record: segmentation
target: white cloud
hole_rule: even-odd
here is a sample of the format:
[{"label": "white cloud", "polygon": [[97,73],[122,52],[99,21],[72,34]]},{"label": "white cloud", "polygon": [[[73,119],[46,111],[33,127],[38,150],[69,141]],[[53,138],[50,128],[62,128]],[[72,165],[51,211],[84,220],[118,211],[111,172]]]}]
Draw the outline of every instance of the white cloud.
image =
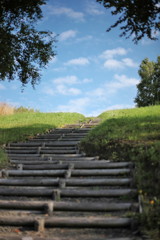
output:
[{"label": "white cloud", "polygon": [[104,66],[105,68],[112,69],[120,69],[124,67],[124,66],[123,62],[113,59],[109,59],[105,61]]},{"label": "white cloud", "polygon": [[72,75],[70,76],[62,77],[54,79],[53,82],[53,83],[58,84],[63,84],[61,83],[66,84],[74,84],[78,83],[78,78],[76,76]]},{"label": "white cloud", "polygon": [[87,5],[86,12],[91,15],[100,15],[104,14],[104,9],[103,11],[102,6],[96,3],[89,1]]},{"label": "white cloud", "polygon": [[138,64],[135,62],[130,58],[125,58],[121,60],[109,59],[104,62],[104,67],[110,69],[121,69],[127,67],[138,67]]},{"label": "white cloud", "polygon": [[48,95],[54,96],[55,94],[55,90],[51,89],[53,88],[48,87],[44,87],[42,91],[44,91],[42,92]]},{"label": "white cloud", "polygon": [[72,59],[65,63],[65,65],[69,66],[70,65],[85,65],[89,64],[89,60],[86,58],[80,57],[82,58]]},{"label": "white cloud", "polygon": [[125,66],[132,67],[137,67],[138,65],[138,64],[134,62],[131,58],[125,58],[121,60],[123,61],[121,62],[123,62]]},{"label": "white cloud", "polygon": [[106,87],[108,90],[108,92],[113,93],[114,93],[119,89],[132,86],[137,86],[135,85],[139,83],[139,80],[135,78],[130,78],[125,75],[121,75],[115,74],[114,77],[115,80],[111,81],[113,82],[106,83]]},{"label": "white cloud", "polygon": [[84,14],[82,12],[74,11],[73,9],[65,7],[57,7],[53,6],[52,8],[51,4],[48,8],[49,12],[54,15],[64,15],[69,18],[79,21],[84,21]]},{"label": "white cloud", "polygon": [[118,55],[120,56],[125,55],[126,55],[128,51],[126,49],[120,47],[113,49],[104,51],[100,56],[101,58],[108,59],[112,58]]},{"label": "white cloud", "polygon": [[56,89],[57,91],[57,93],[59,93],[63,95],[77,95],[81,94],[81,90],[76,88],[69,88],[62,84],[61,85],[57,85]]},{"label": "white cloud", "polygon": [[72,100],[69,101],[68,104],[64,105],[60,105],[57,107],[57,111],[70,112],[82,112],[80,113],[84,112],[87,107],[90,103],[90,99],[87,97],[83,97],[85,98],[80,98]]},{"label": "white cloud", "polygon": [[86,78],[82,80],[82,83],[89,83],[93,81],[94,80]]},{"label": "white cloud", "polygon": [[69,31],[62,32],[59,37],[59,41],[64,41],[70,38],[72,38],[76,36],[77,32],[78,31],[71,30],[67,30]]},{"label": "white cloud", "polygon": [[94,36],[88,35],[87,36],[81,37],[76,39],[76,42],[79,42],[88,41],[94,38],[92,37]]},{"label": "white cloud", "polygon": [[2,90],[6,89],[4,85],[0,83],[0,90]]},{"label": "white cloud", "polygon": [[121,75],[115,74],[114,77],[115,79],[119,81],[119,82],[124,84],[126,86],[130,86],[135,85],[139,83],[139,80],[135,78],[129,78],[125,75]]}]

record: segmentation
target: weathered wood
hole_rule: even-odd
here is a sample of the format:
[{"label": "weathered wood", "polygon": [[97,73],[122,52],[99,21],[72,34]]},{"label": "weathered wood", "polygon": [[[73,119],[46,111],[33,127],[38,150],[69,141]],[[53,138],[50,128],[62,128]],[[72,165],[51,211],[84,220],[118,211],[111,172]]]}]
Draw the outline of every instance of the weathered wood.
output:
[{"label": "weathered wood", "polygon": [[10,170],[6,171],[9,177],[10,176],[15,176],[19,177],[24,176],[64,176],[64,175],[66,172],[66,170],[21,170],[23,171],[17,170]]},{"label": "weathered wood", "polygon": [[137,190],[131,189],[118,189],[96,190],[87,190],[83,189],[79,190],[73,189],[62,189],[61,192],[61,196],[64,197],[97,197],[118,197],[128,195],[133,196],[134,193],[134,196],[137,192]]},{"label": "weathered wood", "polygon": [[95,178],[89,179],[81,179],[73,178],[71,179],[66,179],[66,185],[69,186],[118,186],[129,185],[131,183],[132,179],[128,178],[120,178],[112,179],[114,178],[108,179],[110,178],[104,179],[93,179]]},{"label": "weathered wood", "polygon": [[96,157],[77,157],[79,158],[71,157],[60,157],[55,156],[53,157],[43,157],[45,158],[37,157],[27,157],[23,158],[23,160],[20,159],[22,158],[16,157],[18,158],[13,158],[9,161],[11,161],[11,163],[18,164],[22,163],[23,164],[27,164],[25,165],[30,164],[39,164],[58,163],[60,159],[61,160],[64,161],[64,164],[70,162],[68,163],[75,161],[79,162],[83,161],[87,162],[86,161],[90,162],[91,161],[97,160],[98,159],[97,155]]},{"label": "weathered wood", "polygon": [[37,152],[38,148],[35,150],[29,149],[25,150],[21,149],[13,150],[14,149],[10,150],[11,149],[7,150],[6,151],[8,155],[21,154],[37,154]]},{"label": "weathered wood", "polygon": [[133,206],[138,208],[137,204],[127,203],[110,203],[102,202],[98,203],[86,202],[79,203],[71,202],[55,202],[54,205],[54,210],[61,211],[94,211],[92,212],[99,211],[115,211],[130,210]]},{"label": "weathered wood", "polygon": [[[108,179],[82,179],[72,178],[70,179],[66,179],[65,182],[67,186],[120,186],[131,185],[129,184],[133,181],[132,180],[131,178],[124,178]],[[27,178],[21,178],[19,179],[0,179],[0,185],[3,186],[57,186],[59,185],[59,181],[62,180],[62,181],[65,179],[54,178],[56,179],[50,178],[35,179],[33,178],[31,179]]]},{"label": "weathered wood", "polygon": [[29,196],[40,197],[51,197],[54,190],[54,189],[39,187],[40,188],[35,187],[37,188],[32,187],[32,188],[27,187],[29,188],[21,187],[16,188],[6,187],[8,188],[4,187],[0,187],[0,195],[7,196],[26,196],[31,197]]},{"label": "weathered wood", "polygon": [[73,149],[73,150],[68,149],[70,150],[65,149],[67,150],[63,149],[58,150],[60,149],[57,150],[55,149],[56,150],[52,149],[48,150],[46,149],[40,150],[40,153],[43,154],[76,154],[77,150]]},{"label": "weathered wood", "polygon": [[[118,197],[128,195],[135,195],[137,192],[137,190],[131,189],[121,189],[101,190],[87,190],[83,189],[79,190],[71,189],[63,189],[59,190],[61,197],[105,197]],[[47,196],[51,196],[56,189],[55,190],[50,188],[36,187],[29,188],[21,187],[14,188],[8,187],[0,187],[0,195],[9,196],[42,196],[40,197]]]},{"label": "weathered wood", "polygon": [[35,178],[31,179],[27,178],[28,179],[24,178],[25,179],[19,178],[21,179],[0,179],[0,186],[28,186],[58,186],[59,182],[59,179],[58,178],[54,179],[53,178],[47,179],[48,178],[37,179],[33,179]]},{"label": "weathered wood", "polygon": [[[45,238],[41,237],[31,237],[29,236],[30,237],[25,236],[27,237],[15,236],[17,237],[12,236],[12,237],[5,234],[6,235],[1,234],[0,239],[1,240],[51,240],[51,238],[43,237]],[[127,237],[128,238],[122,237],[124,238],[107,238],[107,240],[135,240],[135,238],[131,238]],[[62,240],[61,236],[60,238],[58,237],[54,237],[54,240]],[[101,238],[101,240],[106,240],[106,238],[104,239]]]},{"label": "weathered wood", "polygon": [[15,218],[9,217],[0,217],[0,225],[3,226],[33,226],[35,222],[35,219],[32,217],[13,217]]},{"label": "weathered wood", "polygon": [[44,209],[45,205],[50,203],[46,201],[45,202],[39,201],[16,201],[10,200],[4,201],[6,200],[0,200],[0,209],[8,209],[21,210],[19,209],[24,210],[37,210],[42,209],[40,210]]},{"label": "weathered wood", "polygon": [[[90,162],[78,162],[74,163],[75,169],[102,169],[115,168],[128,167],[133,166],[133,164],[127,163],[117,163],[101,162],[97,161],[93,162],[94,161]],[[67,164],[63,163],[64,164],[56,164],[52,163],[48,164],[40,164],[42,163],[35,165],[24,165],[23,169],[28,170],[41,169],[45,170],[50,169],[60,169],[64,168],[65,169],[67,168]],[[44,163],[46,163],[45,161]]]},{"label": "weathered wood", "polygon": [[88,228],[105,228],[116,227],[114,228],[121,227],[127,227],[131,225],[131,219],[129,218],[118,218],[96,217],[90,217],[92,218],[86,217],[71,217],[73,218],[67,217],[51,217],[45,219],[45,226],[48,227],[61,227],[76,228],[78,227],[83,228],[81,227]]},{"label": "weathered wood", "polygon": [[72,172],[72,176],[100,176],[115,175],[121,175],[130,173],[130,169],[108,169],[102,170],[104,169],[97,169],[93,170],[73,170]]}]

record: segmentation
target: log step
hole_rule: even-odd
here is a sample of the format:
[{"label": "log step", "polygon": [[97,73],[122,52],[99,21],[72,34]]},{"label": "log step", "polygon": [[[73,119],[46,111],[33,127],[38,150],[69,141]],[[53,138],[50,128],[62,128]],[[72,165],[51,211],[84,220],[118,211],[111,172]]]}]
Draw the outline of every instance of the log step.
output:
[{"label": "log step", "polygon": [[[25,235],[24,237],[22,236],[16,236],[16,237],[14,236],[10,237],[12,236],[8,236],[5,234],[6,235],[1,235],[0,238],[0,240],[51,240],[51,238],[44,237],[46,238],[40,237],[33,237],[32,235],[32,238],[29,234],[29,236]],[[128,238],[122,237],[124,238],[107,238],[107,240],[134,240],[138,239],[136,240],[142,240],[138,238],[139,239],[132,238],[126,237]],[[64,240],[65,238],[62,239],[62,237],[58,238],[60,237],[56,237],[52,240]],[[106,237],[105,239],[99,238],[99,240],[106,240]],[[88,239],[86,240],[92,240],[90,239],[86,238]]]},{"label": "log step", "polygon": [[[128,167],[132,167],[134,165],[130,163],[114,163],[94,161],[95,162],[75,162],[74,164],[74,168],[77,169],[102,169],[100,168],[104,169]],[[64,162],[61,164],[56,164],[52,163],[48,164],[41,164],[35,165],[37,164],[32,165],[26,164],[28,165],[23,165],[23,169],[26,170],[31,170],[35,169],[39,170],[39,169],[43,170],[48,169],[62,169],[62,168],[66,169],[68,165],[68,163],[64,163]]]},{"label": "log step", "polygon": [[9,187],[0,187],[0,195],[7,196],[30,196],[41,197],[48,196],[46,197],[52,196],[54,199],[54,194],[58,195],[57,194],[57,193],[62,197],[91,197],[95,198],[104,197],[104,198],[109,197],[114,197],[129,196],[134,196],[137,194],[137,190],[133,189],[121,189],[101,190],[89,190],[83,189],[79,190],[75,189],[55,189],[39,187],[31,187],[33,188],[27,187],[13,187],[15,188]]},{"label": "log step", "polygon": [[[113,179],[115,178],[107,179],[88,179],[82,178],[84,179],[71,178],[73,179],[63,179],[63,181],[65,182],[66,186],[107,186],[124,186],[129,185],[132,183],[132,179],[130,178],[119,178]],[[57,186],[61,183],[60,182],[62,179],[56,178],[57,179],[49,178],[43,178],[39,179],[31,178],[33,179],[25,178],[16,179],[12,178],[14,179],[0,179],[0,186]]]},{"label": "log step", "polygon": [[[22,158],[14,158],[10,159],[10,162],[16,164],[31,164],[32,162],[32,166],[34,164],[40,164],[59,163],[59,161],[66,163],[79,162],[84,161],[82,162],[86,162],[89,161],[87,162],[93,161],[98,159],[98,157],[97,156],[93,157],[77,157],[79,158],[72,157],[68,157],[62,158],[55,156],[54,158],[52,157],[30,157],[26,158],[28,157],[23,158],[23,160],[20,159]],[[56,159],[57,157],[57,161]]]},{"label": "log step", "polygon": [[41,210],[45,211],[51,207],[52,207],[52,211],[83,211],[88,212],[92,211],[93,212],[101,211],[108,212],[115,211],[132,210],[130,209],[138,210],[138,204],[134,203],[110,203],[102,202],[98,203],[86,202],[77,203],[73,202],[60,202],[48,201],[50,202],[44,201],[14,201],[6,200],[8,201],[0,200],[0,209],[22,210]]},{"label": "log step", "polygon": [[[1,173],[2,177],[3,175],[11,177],[16,176],[20,177],[25,176],[63,176],[66,172],[66,170],[2,170]],[[72,170],[71,172],[71,176],[109,176],[122,175],[130,173],[130,169],[123,168],[125,169],[108,169],[102,170],[104,169],[82,170]]]}]

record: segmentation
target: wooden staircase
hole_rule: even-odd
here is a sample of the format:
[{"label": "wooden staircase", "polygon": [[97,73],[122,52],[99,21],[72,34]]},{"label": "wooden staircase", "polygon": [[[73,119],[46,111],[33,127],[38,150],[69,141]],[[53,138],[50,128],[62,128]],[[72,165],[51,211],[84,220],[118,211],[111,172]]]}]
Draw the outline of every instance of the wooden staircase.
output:
[{"label": "wooden staircase", "polygon": [[38,136],[26,142],[16,143],[9,144],[6,148],[11,164],[12,168],[1,170],[0,187],[0,239],[25,240],[47,240],[51,239],[58,240],[105,240],[128,240],[139,239],[133,233],[136,228],[136,223],[133,216],[139,209],[137,194],[133,178],[134,167],[132,163],[128,162],[114,162],[107,160],[100,160],[98,156],[92,157],[85,156],[85,153],[81,153],[78,146],[81,139],[85,137],[93,126],[99,123],[95,121],[88,124],[84,124],[68,125],[60,129],[55,129],[46,134]]}]

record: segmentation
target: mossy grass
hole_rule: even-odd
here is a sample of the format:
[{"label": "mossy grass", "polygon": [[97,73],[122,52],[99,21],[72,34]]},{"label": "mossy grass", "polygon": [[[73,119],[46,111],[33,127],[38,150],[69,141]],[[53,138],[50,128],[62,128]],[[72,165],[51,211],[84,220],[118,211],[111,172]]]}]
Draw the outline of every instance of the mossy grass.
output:
[{"label": "mossy grass", "polygon": [[[147,205],[144,204],[144,214],[147,214],[148,218],[142,217],[141,218],[142,225],[146,226],[146,228],[155,229],[155,233],[159,227],[160,221],[160,214],[157,221],[156,211],[160,208],[160,203],[158,199],[160,199],[160,126],[160,105],[154,106],[139,108],[107,111],[97,116],[102,119],[101,123],[89,133],[87,137],[82,141],[81,146],[82,150],[88,154],[89,156],[98,155],[103,159],[110,159],[116,161],[130,161],[134,162],[136,166],[135,173],[135,178],[138,189],[143,192],[144,198],[149,203],[153,199],[157,199],[155,207],[149,208],[151,210],[146,212]],[[156,217],[156,224],[154,220]],[[145,218],[147,221],[143,222]]]}]

